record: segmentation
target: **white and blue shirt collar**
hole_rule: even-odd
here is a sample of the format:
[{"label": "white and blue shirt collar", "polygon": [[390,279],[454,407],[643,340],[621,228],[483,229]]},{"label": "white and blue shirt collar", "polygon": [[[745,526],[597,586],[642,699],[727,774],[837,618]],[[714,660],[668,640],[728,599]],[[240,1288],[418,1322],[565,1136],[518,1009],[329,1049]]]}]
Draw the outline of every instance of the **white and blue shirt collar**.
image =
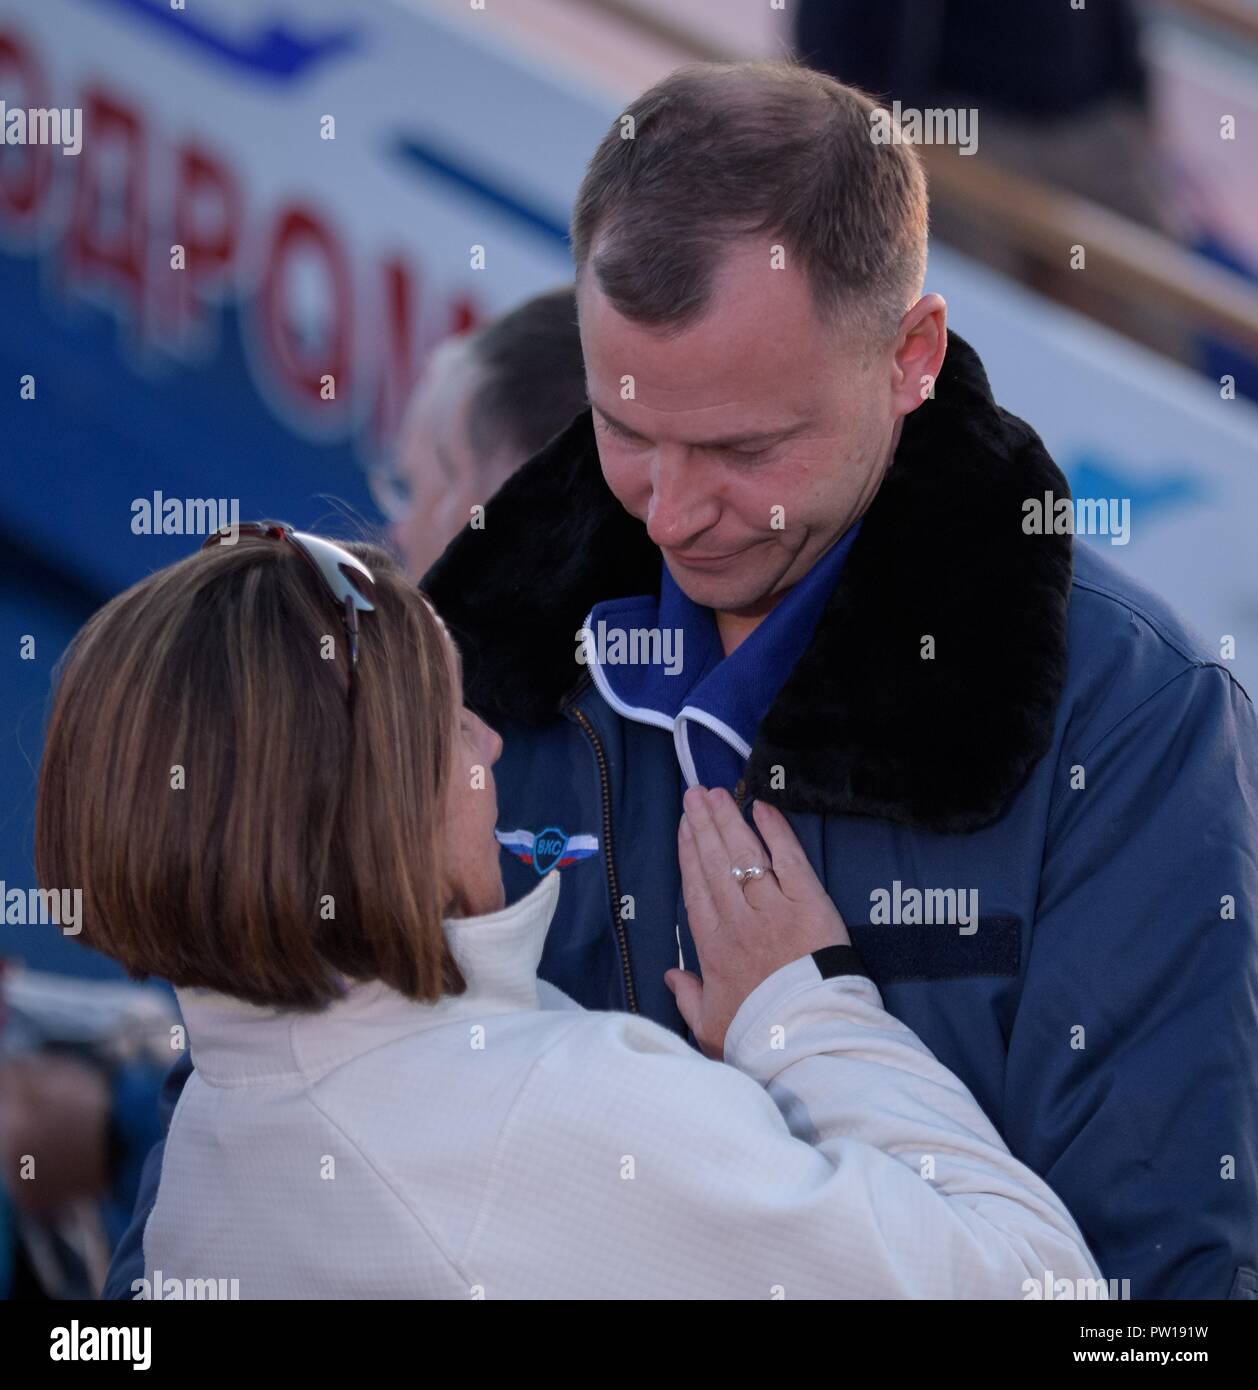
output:
[{"label": "white and blue shirt collar", "polygon": [[585,624],[584,658],[602,698],[622,717],[672,732],[685,784],[733,787],[740,778],[761,721],[807,647],[861,525],[859,520],[825,553],[730,656],[724,656],[712,611],[688,599],[663,565],[660,593],[595,604]]}]

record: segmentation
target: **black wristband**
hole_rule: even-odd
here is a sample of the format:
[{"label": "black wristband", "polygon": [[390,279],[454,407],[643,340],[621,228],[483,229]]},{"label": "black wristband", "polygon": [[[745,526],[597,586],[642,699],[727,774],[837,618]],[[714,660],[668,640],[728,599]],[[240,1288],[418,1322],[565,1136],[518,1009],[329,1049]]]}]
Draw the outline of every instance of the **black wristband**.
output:
[{"label": "black wristband", "polygon": [[833,945],[814,951],[811,955],[823,979],[852,975],[872,978],[855,947],[851,945]]}]

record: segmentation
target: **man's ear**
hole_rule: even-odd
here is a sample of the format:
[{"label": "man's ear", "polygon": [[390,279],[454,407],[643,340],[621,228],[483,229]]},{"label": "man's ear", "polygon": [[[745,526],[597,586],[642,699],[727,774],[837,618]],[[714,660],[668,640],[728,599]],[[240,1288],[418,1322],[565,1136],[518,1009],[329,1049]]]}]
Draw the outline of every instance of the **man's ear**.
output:
[{"label": "man's ear", "polygon": [[933,397],[934,389],[947,350],[946,303],[940,294],[930,293],[919,299],[906,313],[901,322],[894,357],[894,376],[892,397],[897,416],[902,417],[917,409],[924,401]]}]

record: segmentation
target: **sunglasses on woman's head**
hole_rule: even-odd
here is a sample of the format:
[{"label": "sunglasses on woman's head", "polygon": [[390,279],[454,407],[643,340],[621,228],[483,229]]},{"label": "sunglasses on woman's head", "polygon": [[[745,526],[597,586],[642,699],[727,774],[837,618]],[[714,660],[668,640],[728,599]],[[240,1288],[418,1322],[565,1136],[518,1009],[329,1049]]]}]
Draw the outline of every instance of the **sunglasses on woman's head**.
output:
[{"label": "sunglasses on woman's head", "polygon": [[288,525],[280,523],[253,522],[224,527],[209,535],[202,546],[203,550],[219,544],[232,544],[241,536],[287,543],[306,563],[318,577],[340,612],[348,636],[350,661],[350,695],[352,700],[354,676],[358,661],[358,611],[372,612],[375,606],[368,596],[375,579],[364,564],[342,547],[313,534],[298,532]]}]

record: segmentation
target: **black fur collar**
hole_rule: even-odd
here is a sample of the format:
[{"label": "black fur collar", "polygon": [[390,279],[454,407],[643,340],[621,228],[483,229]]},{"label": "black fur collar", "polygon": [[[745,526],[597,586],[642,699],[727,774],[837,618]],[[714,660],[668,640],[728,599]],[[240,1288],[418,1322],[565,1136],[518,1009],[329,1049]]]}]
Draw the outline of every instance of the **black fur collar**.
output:
[{"label": "black fur collar", "polygon": [[[748,768],[748,791],[789,810],[869,815],[940,832],[968,832],[994,820],[1049,744],[1066,669],[1071,537],[1023,534],[1023,500],[1070,491],[1032,428],[995,405],[979,357],[953,334],[934,396],[907,418],[900,445],[807,649],[762,723]],[[509,480],[487,505],[484,530],[463,529],[422,583],[463,647],[468,702],[486,717],[538,722],[554,716],[581,673],[574,661],[575,635],[594,602],[658,591],[662,559],[640,524],[621,509],[603,482],[588,410]],[[927,636],[934,638],[934,659],[921,658]]]}]

